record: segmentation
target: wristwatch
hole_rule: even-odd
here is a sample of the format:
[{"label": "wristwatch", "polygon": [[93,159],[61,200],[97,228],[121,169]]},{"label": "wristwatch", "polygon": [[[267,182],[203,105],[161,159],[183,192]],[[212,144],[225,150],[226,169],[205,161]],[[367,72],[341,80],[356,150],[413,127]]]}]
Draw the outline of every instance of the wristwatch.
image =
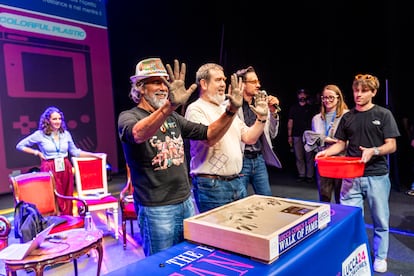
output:
[{"label": "wristwatch", "polygon": [[374,155],[377,156],[380,154],[380,149],[379,151],[378,147],[374,147],[373,150],[374,148]]}]

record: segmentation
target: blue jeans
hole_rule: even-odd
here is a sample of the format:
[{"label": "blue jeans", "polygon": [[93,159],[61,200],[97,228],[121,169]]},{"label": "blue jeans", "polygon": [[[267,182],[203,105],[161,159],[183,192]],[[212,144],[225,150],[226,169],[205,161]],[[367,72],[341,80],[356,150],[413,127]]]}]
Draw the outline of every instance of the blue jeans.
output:
[{"label": "blue jeans", "polygon": [[373,238],[373,245],[374,257],[380,259],[386,259],[387,257],[389,246],[389,219],[390,215],[389,208],[389,198],[391,185],[388,173],[387,174],[380,176],[373,176],[343,179],[341,193],[341,204],[346,205],[359,207],[364,211],[364,199],[367,199],[368,205],[370,209],[373,222],[374,235]]},{"label": "blue jeans", "polygon": [[137,211],[139,210],[138,214],[139,220],[139,225],[142,241],[142,245],[145,256],[151,255],[184,241],[183,232],[183,220],[196,214],[192,197],[190,197],[181,203],[173,205],[157,206],[141,206],[143,205],[135,206]]},{"label": "blue jeans", "polygon": [[204,212],[212,209],[229,203],[247,196],[247,192],[243,183],[240,178],[236,178],[230,181],[226,181],[214,179],[203,177],[193,176],[192,180],[194,188],[194,194],[197,205],[199,212]]},{"label": "blue jeans", "polygon": [[243,167],[241,173],[240,172],[241,177],[240,178],[243,183],[245,187],[246,191],[248,191],[248,186],[250,182],[253,187],[255,194],[271,196],[272,194],[271,188],[270,186],[268,173],[265,161],[261,154],[254,158],[250,159],[245,157],[243,159]]}]

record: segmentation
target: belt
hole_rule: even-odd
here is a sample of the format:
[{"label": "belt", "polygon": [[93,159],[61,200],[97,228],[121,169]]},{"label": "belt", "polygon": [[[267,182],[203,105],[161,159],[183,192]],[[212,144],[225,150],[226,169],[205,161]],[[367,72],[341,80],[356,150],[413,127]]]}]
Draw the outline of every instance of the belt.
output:
[{"label": "belt", "polygon": [[254,159],[258,157],[261,153],[262,152],[254,151],[245,151],[244,153],[244,157],[250,159]]},{"label": "belt", "polygon": [[214,179],[215,179],[223,181],[230,181],[240,177],[240,175],[238,174],[228,176],[224,176],[208,174],[198,174],[194,176],[207,178]]}]

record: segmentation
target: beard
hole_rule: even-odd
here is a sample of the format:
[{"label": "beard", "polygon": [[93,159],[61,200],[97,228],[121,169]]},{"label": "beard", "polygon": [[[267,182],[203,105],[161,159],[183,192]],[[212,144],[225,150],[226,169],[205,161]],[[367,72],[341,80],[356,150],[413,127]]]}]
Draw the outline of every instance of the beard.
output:
[{"label": "beard", "polygon": [[216,103],[217,105],[221,105],[225,100],[225,96],[224,94],[222,95],[217,94],[211,95],[209,93],[208,97],[210,101]]},{"label": "beard", "polygon": [[[157,91],[151,95],[145,94],[144,95],[145,100],[155,109],[157,109],[164,105],[168,99],[168,92]],[[161,99],[157,97],[160,95],[166,95],[164,96],[166,97]]]}]

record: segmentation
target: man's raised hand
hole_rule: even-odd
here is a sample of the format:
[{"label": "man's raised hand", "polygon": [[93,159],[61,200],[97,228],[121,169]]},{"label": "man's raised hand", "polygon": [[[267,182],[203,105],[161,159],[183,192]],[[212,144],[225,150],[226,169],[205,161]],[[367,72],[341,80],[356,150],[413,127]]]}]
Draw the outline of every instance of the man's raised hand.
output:
[{"label": "man's raised hand", "polygon": [[243,101],[243,97],[242,93],[243,89],[243,83],[240,77],[239,79],[236,74],[232,74],[231,77],[231,85],[229,86],[228,93],[225,97],[229,99],[230,105],[230,111],[235,112],[242,106]]},{"label": "man's raised hand", "polygon": [[263,116],[267,116],[269,111],[267,97],[267,93],[264,91],[259,91],[254,97],[254,105],[250,105],[251,110],[258,116],[260,117]]},{"label": "man's raised hand", "polygon": [[185,87],[185,81],[184,83],[186,72],[186,67],[185,63],[181,63],[181,70],[180,67],[179,62],[176,58],[174,61],[174,71],[171,67],[170,64],[166,64],[166,68],[170,78],[170,82],[163,77],[161,77],[163,81],[169,90],[169,100],[172,106],[176,108],[181,105],[186,103],[189,98],[198,86],[194,83],[187,89]]}]

